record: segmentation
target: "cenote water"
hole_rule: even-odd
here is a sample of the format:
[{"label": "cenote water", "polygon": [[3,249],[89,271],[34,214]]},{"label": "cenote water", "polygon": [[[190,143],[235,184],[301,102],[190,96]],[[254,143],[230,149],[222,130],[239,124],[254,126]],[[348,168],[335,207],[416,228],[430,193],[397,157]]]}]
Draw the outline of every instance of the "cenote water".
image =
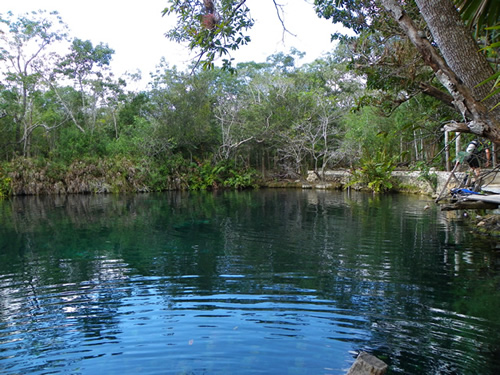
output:
[{"label": "cenote water", "polygon": [[0,374],[345,374],[359,351],[368,351],[389,364],[391,374],[500,374],[500,252],[493,243],[473,237],[461,220],[446,216],[427,198],[403,195],[374,195],[360,193],[284,190],[265,190],[248,192],[174,193],[116,196],[29,197],[0,201]]}]

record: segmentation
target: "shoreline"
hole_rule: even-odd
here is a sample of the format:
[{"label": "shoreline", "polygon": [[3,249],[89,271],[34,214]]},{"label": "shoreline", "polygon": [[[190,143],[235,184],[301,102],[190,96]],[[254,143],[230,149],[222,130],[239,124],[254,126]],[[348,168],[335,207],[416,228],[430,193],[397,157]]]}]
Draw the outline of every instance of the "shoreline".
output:
[{"label": "shoreline", "polygon": [[[12,172],[8,175],[10,186],[10,196],[53,195],[76,194],[102,194],[141,193],[161,191],[148,186],[147,178],[131,165],[127,165],[123,170],[116,170],[105,164],[96,166],[90,168],[86,165],[80,170],[65,174],[55,175],[48,173],[46,169],[36,169]],[[362,191],[371,191],[367,184],[359,183],[352,184],[353,174],[347,170],[327,170],[320,180],[319,174],[313,171],[308,171],[307,177],[295,179],[277,178],[263,178],[256,184],[258,188],[287,188],[304,189],[343,190],[350,189]],[[430,178],[419,171],[406,171],[400,170],[391,172],[392,187],[389,192],[398,193],[411,193],[434,197],[442,189],[448,179],[450,172],[433,171]],[[182,176],[166,176],[163,191],[182,190],[190,190],[188,184]]]}]

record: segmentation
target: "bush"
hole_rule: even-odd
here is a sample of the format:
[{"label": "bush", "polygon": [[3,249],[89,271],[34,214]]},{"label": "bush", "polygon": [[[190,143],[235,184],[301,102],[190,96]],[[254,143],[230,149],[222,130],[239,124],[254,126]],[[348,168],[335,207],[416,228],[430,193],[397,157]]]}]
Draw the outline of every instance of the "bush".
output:
[{"label": "bush", "polygon": [[209,161],[197,164],[192,162],[188,178],[189,188],[192,190],[209,190],[223,188],[238,189],[253,188],[257,188],[256,179],[257,173],[252,169],[238,169],[233,161],[223,161],[218,163],[214,166]]},{"label": "bush", "polygon": [[360,161],[360,168],[353,170],[353,177],[348,185],[349,186],[357,184],[366,184],[374,193],[379,193],[391,190],[394,186],[392,177],[392,173],[396,166],[397,156],[390,157],[384,152],[378,151],[374,158],[364,156]]},{"label": "bush", "polygon": [[12,187],[11,183],[12,183],[11,179],[5,175],[2,168],[0,168],[0,199],[2,199],[10,195],[12,191]]},{"label": "bush", "polygon": [[147,176],[147,185],[154,191],[177,190],[182,190],[187,189],[186,175],[189,169],[189,165],[187,161],[183,159],[181,155],[177,154],[178,155],[171,155],[164,160],[160,161],[148,159],[149,163],[144,163],[144,169],[143,173]]}]

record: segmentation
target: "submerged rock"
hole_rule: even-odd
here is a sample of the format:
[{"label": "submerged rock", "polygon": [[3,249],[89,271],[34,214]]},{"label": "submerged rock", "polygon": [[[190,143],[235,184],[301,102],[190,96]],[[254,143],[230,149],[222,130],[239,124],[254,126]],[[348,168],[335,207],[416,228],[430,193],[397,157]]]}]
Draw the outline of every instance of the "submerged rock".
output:
[{"label": "submerged rock", "polygon": [[480,216],[476,216],[475,220],[476,220],[475,230],[482,235],[486,235],[494,237],[500,237],[500,215],[495,214],[491,214],[484,217]]}]

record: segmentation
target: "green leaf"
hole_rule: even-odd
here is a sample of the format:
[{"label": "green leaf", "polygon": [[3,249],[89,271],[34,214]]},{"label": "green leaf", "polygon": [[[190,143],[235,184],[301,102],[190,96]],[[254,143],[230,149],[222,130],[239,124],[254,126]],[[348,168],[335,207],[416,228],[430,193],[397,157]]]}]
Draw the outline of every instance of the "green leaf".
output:
[{"label": "green leaf", "polygon": [[496,42],[492,44],[481,49],[480,50],[480,51],[491,50],[495,49],[500,47],[500,42]]}]

